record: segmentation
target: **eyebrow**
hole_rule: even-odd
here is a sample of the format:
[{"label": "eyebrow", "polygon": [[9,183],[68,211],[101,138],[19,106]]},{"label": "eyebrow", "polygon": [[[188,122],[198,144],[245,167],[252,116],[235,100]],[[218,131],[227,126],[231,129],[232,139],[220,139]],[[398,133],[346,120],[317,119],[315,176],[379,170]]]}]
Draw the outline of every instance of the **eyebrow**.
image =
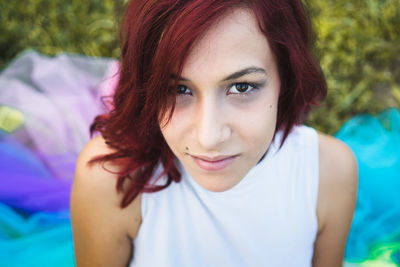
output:
[{"label": "eyebrow", "polygon": [[[234,73],[229,75],[220,81],[223,82],[236,79],[249,74],[254,73],[260,73],[267,74],[267,73],[263,68],[255,67],[249,67],[235,72]],[[181,76],[179,79],[179,80],[184,81],[188,81],[190,80]],[[176,77],[173,73],[171,76],[171,79],[175,79]]]}]

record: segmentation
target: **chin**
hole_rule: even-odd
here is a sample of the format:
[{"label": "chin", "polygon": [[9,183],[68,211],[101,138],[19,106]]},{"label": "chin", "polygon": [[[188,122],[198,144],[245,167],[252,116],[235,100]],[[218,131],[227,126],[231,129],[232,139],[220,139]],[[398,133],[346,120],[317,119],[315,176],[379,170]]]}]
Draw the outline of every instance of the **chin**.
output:
[{"label": "chin", "polygon": [[192,176],[195,181],[206,190],[214,192],[221,192],[226,191],[232,188],[242,180],[244,178],[234,178],[232,174],[231,174],[225,173],[227,174],[206,174],[198,175],[195,177]]}]

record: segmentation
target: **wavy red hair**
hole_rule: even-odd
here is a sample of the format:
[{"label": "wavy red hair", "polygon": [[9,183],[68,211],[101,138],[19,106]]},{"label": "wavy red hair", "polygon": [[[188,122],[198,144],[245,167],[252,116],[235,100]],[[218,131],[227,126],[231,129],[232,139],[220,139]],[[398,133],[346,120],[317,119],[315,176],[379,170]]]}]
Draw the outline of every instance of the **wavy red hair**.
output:
[{"label": "wavy red hair", "polygon": [[[100,132],[108,145],[113,149],[113,153],[96,157],[89,163],[111,161],[119,165],[120,169],[118,175],[117,190],[124,193],[120,207],[126,207],[140,192],[154,192],[164,189],[172,182],[180,182],[180,173],[175,164],[175,157],[162,136],[158,118],[167,112],[171,115],[174,109],[176,89],[168,84],[173,70],[179,79],[185,60],[194,44],[224,13],[233,8],[248,8],[252,10],[276,57],[281,81],[281,93],[278,106],[277,130],[283,130],[282,144],[295,124],[299,124],[309,111],[312,104],[316,104],[326,96],[326,83],[320,67],[311,52],[313,37],[310,24],[301,0],[147,0],[132,0],[128,5],[120,29],[120,37],[122,50],[119,81],[113,99],[113,108],[109,113],[98,116],[91,127],[91,133]],[[150,185],[150,181],[156,166],[160,161],[164,168],[162,175],[167,175],[167,182],[161,186]],[[132,180],[126,190],[121,189],[126,179]]]}]

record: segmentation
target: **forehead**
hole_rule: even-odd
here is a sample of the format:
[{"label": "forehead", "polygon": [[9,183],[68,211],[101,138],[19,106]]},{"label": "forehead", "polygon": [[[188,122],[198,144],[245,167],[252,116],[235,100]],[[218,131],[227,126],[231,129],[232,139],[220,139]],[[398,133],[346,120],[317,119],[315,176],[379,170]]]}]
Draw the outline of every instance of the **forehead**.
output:
[{"label": "forehead", "polygon": [[191,79],[200,79],[203,77],[210,79],[218,79],[226,76],[240,69],[251,67],[261,67],[267,70],[275,62],[268,41],[259,28],[257,20],[251,10],[243,8],[237,8],[227,12],[224,16],[210,27],[206,32],[194,45],[184,65],[182,76]]}]

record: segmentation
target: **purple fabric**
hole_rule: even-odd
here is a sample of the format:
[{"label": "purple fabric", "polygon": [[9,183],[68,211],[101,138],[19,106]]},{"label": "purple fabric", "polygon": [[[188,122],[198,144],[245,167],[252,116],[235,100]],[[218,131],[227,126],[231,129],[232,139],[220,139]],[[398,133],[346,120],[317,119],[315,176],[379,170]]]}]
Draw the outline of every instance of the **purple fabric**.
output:
[{"label": "purple fabric", "polygon": [[16,144],[4,143],[0,143],[0,201],[8,205],[25,213],[32,213],[42,211],[53,212],[69,208],[69,196],[72,180],[67,180],[53,179],[51,174],[37,157],[27,149]]},{"label": "purple fabric", "polygon": [[108,58],[96,58],[62,53],[55,57],[49,57],[29,50],[17,58],[0,74],[0,201],[19,211],[30,214],[41,211],[50,212],[69,209],[69,197],[76,161],[79,153],[83,147],[89,140],[89,127],[94,117],[106,111],[106,107],[102,103],[102,97],[112,94],[117,80],[118,64],[116,60]]},{"label": "purple fabric", "polygon": [[56,57],[49,57],[33,52],[26,52],[11,63],[0,75],[0,107],[5,106],[15,110],[24,116],[22,125],[11,133],[3,136],[0,140],[12,140],[23,145],[35,152],[49,169],[55,179],[71,180],[73,175],[73,167],[80,151],[89,139],[89,126],[95,117],[106,110],[101,101],[102,95],[113,92],[107,86],[115,76],[108,73],[111,68],[115,70],[116,61],[108,58],[93,58],[77,55],[61,54]]}]

